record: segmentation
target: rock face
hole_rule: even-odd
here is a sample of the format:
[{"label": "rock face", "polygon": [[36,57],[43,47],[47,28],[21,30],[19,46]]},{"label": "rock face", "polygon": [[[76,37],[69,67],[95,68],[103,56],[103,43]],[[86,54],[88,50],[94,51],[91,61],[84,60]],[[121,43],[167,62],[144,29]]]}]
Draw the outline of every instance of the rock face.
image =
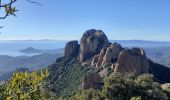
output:
[{"label": "rock face", "polygon": [[91,65],[94,66],[98,67],[96,68],[101,68],[99,67],[104,66],[108,64],[115,63],[117,61],[119,54],[122,50],[123,49],[120,44],[115,43],[111,44],[109,44],[111,45],[106,48],[103,48],[100,53],[100,54],[97,55],[93,58],[92,63]]},{"label": "rock face", "polygon": [[89,73],[85,75],[82,85],[82,89],[89,89],[91,88],[96,89],[100,89],[102,85],[101,84],[101,78],[99,74],[95,73]]},{"label": "rock face", "polygon": [[106,47],[109,43],[109,42],[105,34],[105,33],[100,30],[91,29],[91,30],[86,31],[83,35],[80,42],[80,50],[79,57],[79,61],[82,62],[87,61],[85,60],[89,59],[96,54],[98,54],[101,50],[102,48]]},{"label": "rock face", "polygon": [[67,43],[65,47],[64,53],[64,57],[75,57],[75,59],[78,55],[79,51],[79,46],[78,41],[71,41]]},{"label": "rock face", "polygon": [[99,72],[100,77],[102,78],[108,75],[108,68],[105,68]]},{"label": "rock face", "polygon": [[119,55],[119,54],[123,48],[122,48],[120,44],[114,43],[115,44],[111,44],[107,49],[104,57],[103,56],[103,60],[102,65],[109,64],[107,63],[112,63],[116,62]]},{"label": "rock face", "polygon": [[139,48],[133,48],[131,49],[127,49],[122,51],[119,56],[118,60],[115,67],[114,72],[119,72],[123,74],[128,73],[132,74],[137,75],[145,73],[149,73],[149,71],[150,67],[149,62],[147,58],[143,49]]}]

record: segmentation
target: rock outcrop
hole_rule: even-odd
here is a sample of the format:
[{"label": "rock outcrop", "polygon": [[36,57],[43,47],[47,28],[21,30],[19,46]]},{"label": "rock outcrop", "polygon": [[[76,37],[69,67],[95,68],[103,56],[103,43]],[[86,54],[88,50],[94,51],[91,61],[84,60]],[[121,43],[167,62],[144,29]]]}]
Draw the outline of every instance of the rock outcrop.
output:
[{"label": "rock outcrop", "polygon": [[106,48],[103,48],[100,53],[100,54],[97,55],[93,58],[92,63],[91,65],[96,67],[99,68],[102,66],[104,67],[105,65],[115,63],[117,61],[119,54],[122,50],[123,49],[120,44],[115,43],[111,44],[109,44],[111,45]]},{"label": "rock outcrop", "polygon": [[94,89],[98,89],[102,87],[101,82],[101,78],[99,74],[95,73],[87,73],[84,78],[83,82],[82,83],[82,89],[88,89],[93,88]]},{"label": "rock outcrop", "polygon": [[114,72],[119,72],[123,74],[128,73],[132,74],[137,75],[145,73],[149,73],[149,71],[150,67],[149,62],[147,58],[143,49],[139,48],[133,48],[131,49],[126,49],[122,51],[121,52],[119,55],[119,57],[115,67]]},{"label": "rock outcrop", "polygon": [[79,46],[78,41],[71,41],[67,43],[65,47],[64,53],[64,57],[71,57],[72,59],[72,57],[76,58],[78,56],[79,50]]},{"label": "rock outcrop", "polygon": [[[150,67],[149,62],[147,58],[143,49],[139,48],[126,49],[121,46],[120,44],[116,43],[109,43],[108,39],[103,31],[99,30],[91,29],[92,30],[87,30],[83,35],[80,42],[80,46],[78,43],[78,41],[71,41],[66,44],[64,54],[65,57],[78,58],[78,60],[82,63],[80,64],[86,63],[86,61],[92,58],[91,65],[92,66],[97,69],[102,71],[102,70],[104,71],[100,73],[102,77],[107,74],[108,71],[102,69],[109,66],[112,71],[116,72],[125,73],[129,73],[137,75],[145,73],[149,73]],[[85,76],[89,78],[85,78],[87,79],[91,79],[88,77],[94,78],[90,76]]]},{"label": "rock outcrop", "polygon": [[100,54],[94,56],[92,60],[91,65],[95,67],[100,69],[103,61],[103,58],[105,55],[107,48],[103,48],[100,53]]},{"label": "rock outcrop", "polygon": [[120,52],[121,52],[123,48],[122,48],[120,44],[114,43],[110,45],[107,49],[104,57],[103,56],[103,60],[102,65],[104,66],[106,64],[111,63],[115,63],[116,62]]},{"label": "rock outcrop", "polygon": [[105,34],[105,33],[100,30],[91,29],[91,30],[86,31],[83,35],[80,42],[80,46],[79,61],[82,62],[83,62],[89,59],[100,52],[102,48],[106,47],[109,43],[109,42]]}]

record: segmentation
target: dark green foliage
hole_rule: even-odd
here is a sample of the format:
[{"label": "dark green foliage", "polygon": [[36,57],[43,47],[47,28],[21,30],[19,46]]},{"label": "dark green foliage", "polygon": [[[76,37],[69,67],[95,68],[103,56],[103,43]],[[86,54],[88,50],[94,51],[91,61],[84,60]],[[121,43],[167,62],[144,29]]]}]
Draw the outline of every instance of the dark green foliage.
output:
[{"label": "dark green foliage", "polygon": [[165,94],[161,88],[160,84],[156,82],[155,83],[153,79],[154,79],[153,75],[145,74],[143,75],[142,75],[138,77],[136,77],[138,78],[134,80],[135,84],[135,94],[136,92],[137,96],[141,96],[142,98],[142,100],[144,99],[145,100],[154,100],[152,99],[157,100],[165,100],[167,99],[167,95]]},{"label": "dark green foliage", "polygon": [[162,90],[159,83],[155,82],[154,83],[153,76],[149,74],[145,74],[138,77],[133,77],[132,75],[126,76],[122,75],[118,73],[114,73],[107,77],[105,78],[104,83],[103,89],[99,91],[100,90],[82,90],[82,91],[75,94],[72,98],[81,98],[76,100],[167,100],[168,98],[167,94]]},{"label": "dark green foliage", "polygon": [[0,85],[0,100],[5,100],[4,92],[5,90],[4,85]]},{"label": "dark green foliage", "polygon": [[104,95],[98,90],[90,89],[88,90],[80,91],[75,94],[75,96],[71,97],[71,100],[104,100]]},{"label": "dark green foliage", "polygon": [[90,70],[89,66],[87,65],[82,66],[78,61],[79,60],[73,59],[68,59],[70,58],[64,59],[66,58],[61,58],[57,60],[57,63],[50,66],[49,65],[50,74],[47,81],[48,81],[48,85],[52,87],[51,88],[56,95],[56,99],[57,98],[61,97],[59,96],[66,97],[70,96],[79,89],[81,88],[81,84],[85,74],[86,73]]}]

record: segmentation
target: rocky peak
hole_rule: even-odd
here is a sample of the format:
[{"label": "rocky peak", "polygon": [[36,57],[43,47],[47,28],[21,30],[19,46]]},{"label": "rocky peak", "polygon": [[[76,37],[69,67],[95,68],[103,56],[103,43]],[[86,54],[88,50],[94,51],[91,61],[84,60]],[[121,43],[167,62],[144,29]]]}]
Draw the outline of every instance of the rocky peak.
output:
[{"label": "rocky peak", "polygon": [[91,29],[92,30],[87,30],[83,35],[80,42],[80,49],[79,58],[80,62],[83,62],[89,59],[96,54],[98,54],[101,50],[102,48],[106,47],[109,43],[108,39],[103,31],[99,30]]},{"label": "rocky peak", "polygon": [[124,74],[127,73],[133,74],[137,75],[145,73],[149,73],[150,67],[149,62],[147,58],[143,49],[139,48],[133,48],[131,49],[125,49],[121,51],[119,55],[118,60],[115,67],[114,72],[119,72]]},{"label": "rocky peak", "polygon": [[150,68],[149,62],[143,49],[139,48],[126,49],[121,46],[120,44],[116,43],[109,43],[108,39],[103,31],[99,30],[91,29],[92,30],[87,30],[83,35],[80,41],[80,45],[79,46],[78,41],[71,41],[66,44],[64,54],[65,57],[71,57],[78,58],[78,59],[82,64],[86,61],[92,58],[91,65],[92,66],[94,67],[102,70],[104,68],[110,66],[111,68],[114,72],[127,73],[132,73],[136,75],[142,74],[144,73],[148,73]]},{"label": "rocky peak", "polygon": [[72,57],[76,58],[78,56],[79,50],[79,46],[78,41],[71,41],[67,43],[64,50],[64,57]]}]

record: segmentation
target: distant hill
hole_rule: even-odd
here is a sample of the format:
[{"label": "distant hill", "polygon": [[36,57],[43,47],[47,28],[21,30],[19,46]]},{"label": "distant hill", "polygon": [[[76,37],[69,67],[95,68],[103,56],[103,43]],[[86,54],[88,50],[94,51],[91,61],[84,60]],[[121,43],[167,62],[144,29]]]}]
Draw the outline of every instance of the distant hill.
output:
[{"label": "distant hill", "polygon": [[21,50],[19,50],[20,52],[25,53],[42,53],[43,51],[43,50],[32,48],[34,47],[28,47],[28,48]]},{"label": "distant hill", "polygon": [[7,75],[12,72],[17,68],[26,68],[30,70],[31,71],[43,68],[55,62],[56,60],[56,58],[58,58],[64,55],[62,54],[64,53],[59,52],[61,53],[44,53],[37,55],[29,57],[30,56],[22,56],[14,57],[2,55],[0,55],[0,70],[1,68],[0,76],[0,80],[8,78],[11,75]]},{"label": "distant hill", "polygon": [[56,54],[44,53],[43,54],[32,56],[31,57],[25,56],[21,56],[15,57],[0,55],[0,67],[1,71],[11,71],[15,69],[16,68],[21,67],[25,67],[31,69],[29,70],[33,70],[41,68],[46,66],[54,62],[55,62],[56,58],[60,57],[64,54],[54,53]]}]

